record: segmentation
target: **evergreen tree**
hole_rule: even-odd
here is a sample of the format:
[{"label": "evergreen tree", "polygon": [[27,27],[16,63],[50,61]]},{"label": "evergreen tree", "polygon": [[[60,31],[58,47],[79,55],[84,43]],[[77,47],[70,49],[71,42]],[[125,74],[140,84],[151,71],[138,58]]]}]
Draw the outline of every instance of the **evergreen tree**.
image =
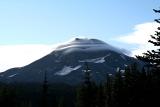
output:
[{"label": "evergreen tree", "polygon": [[[136,56],[138,59],[146,62],[150,65],[152,66],[150,67],[154,67],[152,68],[158,71],[160,70],[160,27],[158,27],[157,30],[154,35],[151,35],[151,40],[148,41],[148,42],[153,44],[153,45],[159,49],[155,50],[148,51],[145,53],[143,53],[143,56]],[[157,10],[153,9],[154,11],[155,12],[160,14],[160,10]],[[160,24],[160,19],[155,19],[156,22]]]},{"label": "evergreen tree", "polygon": [[44,79],[43,84],[42,97],[42,107],[47,107],[48,103],[47,105],[47,98],[48,90],[48,86],[47,75],[47,71],[45,69],[44,74]]},{"label": "evergreen tree", "polygon": [[60,98],[59,102],[58,107],[65,107],[64,100],[64,98]]},{"label": "evergreen tree", "polygon": [[[151,35],[151,40],[147,41],[152,44],[156,47],[158,48],[155,50],[148,51],[145,53],[143,53],[143,56],[136,56],[138,59],[144,61],[148,63],[145,66],[146,69],[147,67],[147,79],[146,90],[148,97],[147,95],[146,99],[147,97],[146,102],[148,102],[148,105],[152,106],[158,104],[156,105],[160,105],[159,103],[159,99],[157,99],[160,95],[160,90],[159,92],[160,88],[160,25],[155,32],[155,34],[153,35]],[[155,13],[156,13],[160,14],[160,10],[157,10],[153,9]],[[155,19],[155,20],[159,25],[160,23],[160,19]]]},{"label": "evergreen tree", "polygon": [[77,100],[77,107],[96,107],[96,98],[97,88],[94,82],[91,81],[91,70],[90,70],[87,62],[85,62],[84,77],[84,82],[81,86],[78,91]]},{"label": "evergreen tree", "polygon": [[[140,102],[142,97],[141,94],[142,94],[141,92],[143,85],[144,81],[143,83],[143,78],[141,78],[142,76],[140,75],[142,75],[138,69],[138,67],[136,63],[133,64],[125,68],[124,77],[124,96],[127,103],[124,105],[132,107],[134,106],[138,106],[139,102]],[[144,73],[143,71],[142,73]]]},{"label": "evergreen tree", "polygon": [[0,105],[3,107],[16,107],[17,106],[16,103],[17,103],[16,100],[17,100],[15,91],[12,87],[6,86],[4,86],[1,91],[0,96]]},{"label": "evergreen tree", "polygon": [[97,99],[96,97],[97,101],[97,105],[96,103],[97,107],[105,107],[106,103],[105,89],[103,85],[101,83],[98,87],[97,94]]},{"label": "evergreen tree", "polygon": [[107,78],[105,86],[105,94],[106,102],[105,107],[112,107],[113,104],[111,103],[113,103],[112,100],[113,100],[112,97],[113,81],[112,78],[113,80],[112,75],[113,74],[107,74]]},{"label": "evergreen tree", "polygon": [[120,107],[124,106],[124,102],[125,102],[123,97],[124,95],[123,91],[124,93],[124,83],[122,73],[120,69],[118,68],[117,67],[117,71],[114,78],[113,89],[113,98],[114,96],[113,100],[115,104],[114,103],[115,107]]}]

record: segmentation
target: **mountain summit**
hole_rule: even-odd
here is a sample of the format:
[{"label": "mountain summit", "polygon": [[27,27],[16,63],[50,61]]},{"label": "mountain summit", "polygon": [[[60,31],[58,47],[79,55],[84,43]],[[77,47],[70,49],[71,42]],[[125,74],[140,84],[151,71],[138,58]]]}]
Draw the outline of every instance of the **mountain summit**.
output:
[{"label": "mountain summit", "polygon": [[46,70],[47,74],[47,78],[50,84],[51,83],[64,83],[72,85],[78,84],[82,82],[84,78],[84,74],[83,70],[85,69],[84,64],[86,62],[88,62],[89,67],[91,70],[91,78],[93,81],[100,82],[104,82],[107,73],[111,73],[113,74],[115,73],[117,68],[119,68],[124,69],[126,65],[131,64],[134,62],[138,62],[137,60],[122,53],[120,49],[114,47],[100,40],[96,39],[87,39],[75,38],[75,39],[71,41],[59,46],[52,52],[40,59],[26,66],[20,68],[16,68],[10,69],[0,74],[0,81],[10,83],[18,82],[19,83],[42,83],[44,78],[44,73]]},{"label": "mountain summit", "polygon": [[75,38],[75,39],[69,42],[64,44],[57,47],[56,50],[63,50],[65,49],[75,51],[94,51],[103,50],[105,49],[115,51],[121,53],[120,49],[114,47],[100,40],[96,39],[80,38]]}]

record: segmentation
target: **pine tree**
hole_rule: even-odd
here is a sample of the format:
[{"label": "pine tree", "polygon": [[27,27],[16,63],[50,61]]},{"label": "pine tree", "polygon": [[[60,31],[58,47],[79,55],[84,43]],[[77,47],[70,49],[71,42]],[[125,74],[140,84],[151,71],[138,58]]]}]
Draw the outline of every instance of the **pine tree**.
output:
[{"label": "pine tree", "polygon": [[118,68],[117,67],[117,71],[114,78],[113,89],[113,94],[114,100],[113,98],[115,105],[114,103],[115,107],[120,107],[125,106],[123,105],[125,101],[124,100],[123,95],[124,97],[124,92],[123,94],[124,90],[124,83],[122,73],[120,69]]},{"label": "pine tree", "polygon": [[18,106],[15,104],[17,103],[16,100],[17,100],[15,91],[12,87],[8,86],[4,86],[2,89],[2,91],[0,97],[0,105],[3,107],[12,107],[10,106],[14,107]]},{"label": "pine tree", "polygon": [[82,85],[80,87],[77,94],[77,107],[96,107],[96,102],[97,88],[94,82],[91,81],[91,70],[90,70],[87,62],[85,62],[84,77],[84,81]]},{"label": "pine tree", "polygon": [[47,107],[47,98],[48,90],[48,86],[47,75],[47,71],[45,69],[44,74],[44,79],[43,84],[42,97],[42,107]]},{"label": "pine tree", "polygon": [[101,83],[98,87],[97,94],[97,99],[96,97],[97,101],[97,107],[105,107],[106,103],[105,89],[103,85]]},{"label": "pine tree", "polygon": [[65,107],[64,98],[62,98],[64,97],[60,98],[58,105],[58,107]]},{"label": "pine tree", "polygon": [[113,85],[113,81],[112,74],[107,74],[107,79],[106,77],[107,81],[106,79],[105,89],[105,93],[106,97],[105,95],[106,98],[106,102],[105,107],[112,107],[113,103],[112,105],[113,101],[112,103],[112,95],[113,97],[112,93]]},{"label": "pine tree", "polygon": [[143,82],[142,73],[146,73],[144,72],[141,73],[138,69],[138,65],[135,63],[131,65],[126,67],[125,69],[124,76],[124,97],[126,101],[126,104],[124,105],[132,107],[137,106],[139,105],[137,104],[140,104],[142,98],[141,94],[142,95],[141,91],[143,86],[144,81],[143,83],[142,80]]},{"label": "pine tree", "polygon": [[[146,53],[143,53],[143,56],[136,56],[138,59],[146,62],[150,65],[152,66],[150,67],[154,67],[152,68],[158,71],[160,70],[160,27],[158,27],[157,30],[154,35],[151,35],[151,40],[147,41],[150,43],[151,43],[156,47],[158,47],[158,49],[156,50],[147,51]],[[154,11],[155,12],[160,14],[160,10],[157,10],[153,9]],[[155,19],[156,22],[160,24],[160,19]]]},{"label": "pine tree", "polygon": [[[159,100],[157,99],[160,95],[160,90],[159,92],[160,88],[160,25],[155,32],[155,34],[153,35],[151,35],[151,40],[147,41],[152,44],[156,47],[158,48],[155,50],[148,51],[145,53],[143,53],[143,56],[136,56],[138,59],[143,61],[147,62],[147,66],[146,64],[145,67],[147,71],[147,80],[146,91],[148,96],[145,98],[147,99],[146,102],[148,102],[148,105],[152,105],[152,106],[157,104],[160,105],[159,102]],[[156,13],[160,14],[160,10],[153,9],[155,13]],[[156,21],[159,25],[160,23],[160,19],[155,19],[155,23]]]}]

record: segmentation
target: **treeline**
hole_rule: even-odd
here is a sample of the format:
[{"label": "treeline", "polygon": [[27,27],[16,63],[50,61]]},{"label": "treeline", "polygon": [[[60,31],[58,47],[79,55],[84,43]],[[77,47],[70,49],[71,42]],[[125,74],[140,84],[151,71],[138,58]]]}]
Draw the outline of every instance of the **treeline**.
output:
[{"label": "treeline", "polygon": [[[136,64],[131,65],[127,67],[126,67],[124,71],[119,69],[117,71],[115,75],[109,74],[107,74],[107,80],[105,84],[101,85],[95,85],[95,83],[91,81],[90,71],[89,73],[88,65],[86,64],[85,80],[78,92],[77,103],[77,107],[139,107],[137,106],[144,107],[159,107],[160,105],[160,27],[158,27],[154,35],[151,35],[151,40],[147,41],[156,47],[156,50],[148,50],[147,52],[143,53],[143,56],[135,56],[138,57],[136,58],[145,62],[145,64],[142,69],[143,70],[139,70]],[[160,18],[155,19],[155,20],[159,25],[160,23]],[[153,9],[154,12],[159,14],[160,10]]]},{"label": "treeline", "polygon": [[[10,84],[6,85],[1,83],[0,88],[0,105],[3,107],[130,107],[143,106],[147,107],[160,106],[160,98],[159,100],[160,94],[160,78],[159,71],[156,71],[156,70],[149,67],[145,66],[140,71],[136,64],[132,65],[128,66],[124,69],[126,70],[117,69],[117,71],[115,75],[111,74],[106,74],[106,82],[105,82],[101,84],[96,84],[92,79],[91,71],[89,69],[88,65],[86,65],[87,67],[85,71],[84,72],[84,81],[81,85],[77,86],[71,86],[64,84],[53,84],[48,86],[48,88],[46,96],[43,95],[43,85],[37,84]],[[45,102],[43,97],[46,97]]]},{"label": "treeline", "polygon": [[[76,97],[76,88],[73,86],[68,85],[64,84],[50,84],[48,87],[47,94],[45,95],[46,99],[44,101],[43,89],[43,85],[41,84],[33,83],[19,84],[21,83],[11,84],[6,84],[0,83],[0,107],[75,107],[74,105]],[[63,106],[64,105],[66,106]]]},{"label": "treeline", "polygon": [[[90,71],[89,73],[88,65],[86,63],[86,68],[84,84],[83,83],[78,92],[77,103],[76,107],[139,107],[137,106],[144,107],[159,107],[160,105],[160,27],[158,27],[154,35],[151,35],[151,40],[147,41],[156,47],[156,50],[149,50],[145,53],[143,53],[143,56],[136,56],[137,58],[138,59],[145,62],[145,64],[141,70],[137,68],[139,67],[135,64],[126,67],[124,71],[119,69],[117,71],[115,75],[109,74],[107,74],[107,80],[105,84],[95,85],[95,83],[91,81]],[[159,14],[160,10],[153,9],[154,12]],[[156,21],[159,25],[160,23],[160,18],[154,20]]]},{"label": "treeline", "polygon": [[90,72],[86,71],[84,83],[80,86],[77,95],[77,102],[76,107],[136,107],[141,106],[149,107],[160,106],[160,98],[159,100],[160,94],[160,75],[157,75],[157,72],[160,72],[154,70],[147,67],[143,67],[143,69],[139,70],[136,64],[132,64],[134,65],[129,66],[124,70],[122,70],[118,69],[115,75],[109,74],[107,74],[106,82],[103,84],[96,85],[91,79]]}]

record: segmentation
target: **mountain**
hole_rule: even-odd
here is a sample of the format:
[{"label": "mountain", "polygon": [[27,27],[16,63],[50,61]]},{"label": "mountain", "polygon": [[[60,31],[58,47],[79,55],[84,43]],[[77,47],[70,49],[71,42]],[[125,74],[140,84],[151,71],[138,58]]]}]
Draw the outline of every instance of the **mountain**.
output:
[{"label": "mountain", "polygon": [[75,39],[69,42],[64,44],[57,47],[54,51],[40,59],[26,66],[18,68],[13,68],[1,73],[0,76],[0,80],[1,82],[14,83],[42,83],[44,78],[44,73],[46,70],[48,82],[51,83],[66,83],[72,85],[77,84],[82,82],[84,78],[84,74],[83,70],[85,69],[84,64],[86,62],[88,62],[89,67],[91,70],[91,79],[97,82],[103,82],[106,78],[106,74],[109,73],[113,74],[115,73],[117,68],[119,68],[123,69],[129,64],[136,62],[137,63],[141,63],[135,59],[124,54],[121,50],[110,45],[100,40],[96,39],[87,39],[75,38]]}]

